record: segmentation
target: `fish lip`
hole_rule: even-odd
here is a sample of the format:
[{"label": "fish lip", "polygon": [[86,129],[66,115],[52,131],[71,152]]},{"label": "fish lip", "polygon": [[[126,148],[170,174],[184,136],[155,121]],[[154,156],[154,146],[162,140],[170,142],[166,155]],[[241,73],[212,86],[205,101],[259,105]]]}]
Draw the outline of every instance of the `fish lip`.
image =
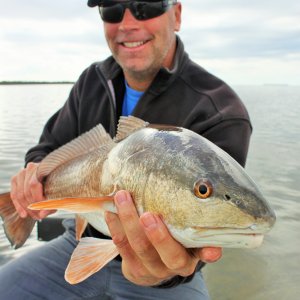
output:
[{"label": "fish lip", "polygon": [[263,235],[271,229],[272,228],[261,228],[257,227],[255,230],[250,228],[253,226],[249,226],[249,227],[242,228],[224,227],[213,228],[211,227],[192,227],[203,237],[219,235],[230,235],[235,234],[233,235],[256,236]]}]

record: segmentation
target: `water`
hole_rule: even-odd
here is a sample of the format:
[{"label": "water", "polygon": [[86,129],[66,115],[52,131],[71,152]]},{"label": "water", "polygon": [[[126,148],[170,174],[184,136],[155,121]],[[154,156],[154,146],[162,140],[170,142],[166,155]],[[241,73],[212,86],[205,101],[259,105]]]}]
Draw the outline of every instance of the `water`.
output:
[{"label": "water", "polygon": [[[238,86],[234,88],[245,103],[249,111],[254,127],[247,164],[247,171],[258,184],[276,211],[277,221],[275,228],[266,237],[262,247],[255,250],[240,250],[226,249],[222,258],[219,262],[207,266],[204,271],[209,290],[213,300],[294,300],[299,299],[300,291],[300,204],[300,123],[299,119],[300,109],[300,87],[282,86]],[[70,85],[19,85],[15,86],[0,86],[0,193],[8,190],[10,176],[16,173],[23,165],[23,158],[26,151],[30,146],[34,145],[39,136],[44,123],[64,102],[70,90]],[[16,251],[11,250],[0,227],[0,265],[15,257],[20,255],[40,243],[36,239],[35,231],[26,246]]]},{"label": "water", "polygon": [[300,187],[300,121],[299,117],[300,111],[300,87],[278,86],[262,86],[260,87],[236,87],[236,90],[245,103],[250,113],[254,129],[246,168],[248,172],[261,188],[265,196],[269,200],[276,212],[277,220],[275,227],[266,238],[262,247],[255,250],[225,250],[223,259],[217,263],[208,266],[205,271],[208,285],[213,300],[278,300],[282,299],[289,300],[299,299],[300,291]]},{"label": "water", "polygon": [[[9,191],[9,185],[10,177],[20,170],[24,164],[24,157],[27,150],[34,145],[39,138],[43,125],[54,112],[61,107],[68,95],[71,85],[20,85],[0,86],[0,193]],[[12,259],[21,255],[32,248],[39,246],[41,242],[37,241],[37,233],[35,228],[33,231],[31,237],[24,246],[16,251],[12,250],[5,236],[1,226],[0,227],[0,265]]]}]

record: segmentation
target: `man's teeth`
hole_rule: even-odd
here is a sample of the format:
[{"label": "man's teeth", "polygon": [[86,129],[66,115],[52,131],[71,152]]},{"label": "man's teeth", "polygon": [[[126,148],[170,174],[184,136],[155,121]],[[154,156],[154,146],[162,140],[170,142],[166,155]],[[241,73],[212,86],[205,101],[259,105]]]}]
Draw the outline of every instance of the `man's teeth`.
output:
[{"label": "man's teeth", "polygon": [[132,48],[140,46],[144,44],[146,42],[140,41],[138,42],[125,42],[123,43],[125,47],[130,48]]}]

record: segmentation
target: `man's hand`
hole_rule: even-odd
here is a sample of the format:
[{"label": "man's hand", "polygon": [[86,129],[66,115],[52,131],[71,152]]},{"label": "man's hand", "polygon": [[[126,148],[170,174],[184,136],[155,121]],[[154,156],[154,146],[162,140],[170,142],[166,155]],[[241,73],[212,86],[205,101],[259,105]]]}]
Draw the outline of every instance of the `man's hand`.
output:
[{"label": "man's hand", "polygon": [[56,211],[33,211],[27,208],[30,204],[36,202],[45,200],[43,193],[43,187],[36,177],[36,173],[39,163],[28,163],[27,167],[18,172],[11,180],[11,198],[16,209],[20,217],[25,218],[29,216],[36,220],[45,218],[48,215]]},{"label": "man's hand", "polygon": [[140,218],[138,215],[129,193],[125,191],[119,191],[115,197],[115,201],[119,215],[107,212],[106,215],[106,221],[110,230],[113,240],[119,251],[122,258],[122,270],[125,277],[132,282],[139,285],[149,286],[158,284],[163,281],[171,278],[176,275],[180,275],[185,277],[191,275],[194,271],[197,264],[200,260],[204,262],[212,262],[216,261],[221,257],[222,253],[221,248],[205,248],[199,249],[194,256],[190,255],[185,248],[172,237],[167,228],[159,216],[149,213],[144,213]]}]

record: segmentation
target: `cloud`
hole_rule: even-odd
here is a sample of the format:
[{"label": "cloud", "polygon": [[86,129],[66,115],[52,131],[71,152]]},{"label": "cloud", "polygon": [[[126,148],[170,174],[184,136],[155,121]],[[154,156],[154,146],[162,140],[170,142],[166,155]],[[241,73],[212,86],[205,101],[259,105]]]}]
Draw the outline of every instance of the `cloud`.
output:
[{"label": "cloud", "polygon": [[82,70],[94,61],[103,59],[110,54],[105,41],[102,31],[102,22],[96,9],[89,9],[84,1],[80,0],[50,1],[45,5],[40,1],[30,0],[25,3],[16,0],[12,0],[5,6],[5,10],[1,10],[0,27],[6,29],[1,31],[0,36],[1,47],[0,50],[0,63],[2,67],[0,70],[0,80],[76,80]]},{"label": "cloud", "polygon": [[0,3],[1,3],[0,18],[19,19],[49,20],[51,20],[74,19],[79,18],[84,19],[90,15],[91,10],[87,6],[87,1],[83,0],[62,0],[64,1],[56,0],[49,1],[31,0],[24,1],[16,0],[11,0],[7,1],[1,0]]},{"label": "cloud", "polygon": [[300,24],[299,20],[300,10],[300,2],[292,1],[252,1],[246,4],[242,1],[212,1],[206,0],[199,2],[187,0],[183,9],[183,24],[181,34],[190,56],[210,69],[232,82],[264,83],[266,82],[294,84],[300,84],[299,70],[300,66]]},{"label": "cloud", "polygon": [[[266,82],[300,84],[299,68],[300,44],[300,2],[294,0],[252,1],[248,3],[238,0],[202,0],[201,2],[193,0],[182,0],[183,8],[183,22],[180,34],[191,57],[205,67],[230,82],[254,83],[262,83]],[[54,0],[50,1],[30,0],[26,1],[14,0],[6,1],[0,0],[1,7],[0,14],[0,66],[0,80],[76,80],[82,70],[94,61],[101,60],[110,55],[103,33],[102,25],[97,8],[87,8],[87,0]],[[256,70],[256,76],[252,75],[254,66]]]},{"label": "cloud", "polygon": [[[285,1],[272,1],[272,9],[266,6],[265,0],[261,2],[252,1],[252,6],[241,5],[238,1],[224,1],[218,6],[217,11],[209,9],[215,2],[219,3],[219,1],[215,1],[208,3],[204,0],[204,10],[194,10],[192,5],[186,9],[185,15],[188,20],[187,24],[183,31],[183,36],[193,49],[203,49],[203,55],[206,57],[215,57],[216,55],[222,57],[256,57],[284,56],[290,53],[299,53],[300,49],[300,27],[299,16],[294,10],[293,14],[288,0],[283,10],[281,4]],[[192,38],[196,33],[199,38],[196,40]],[[300,4],[298,8],[300,13]]]}]

